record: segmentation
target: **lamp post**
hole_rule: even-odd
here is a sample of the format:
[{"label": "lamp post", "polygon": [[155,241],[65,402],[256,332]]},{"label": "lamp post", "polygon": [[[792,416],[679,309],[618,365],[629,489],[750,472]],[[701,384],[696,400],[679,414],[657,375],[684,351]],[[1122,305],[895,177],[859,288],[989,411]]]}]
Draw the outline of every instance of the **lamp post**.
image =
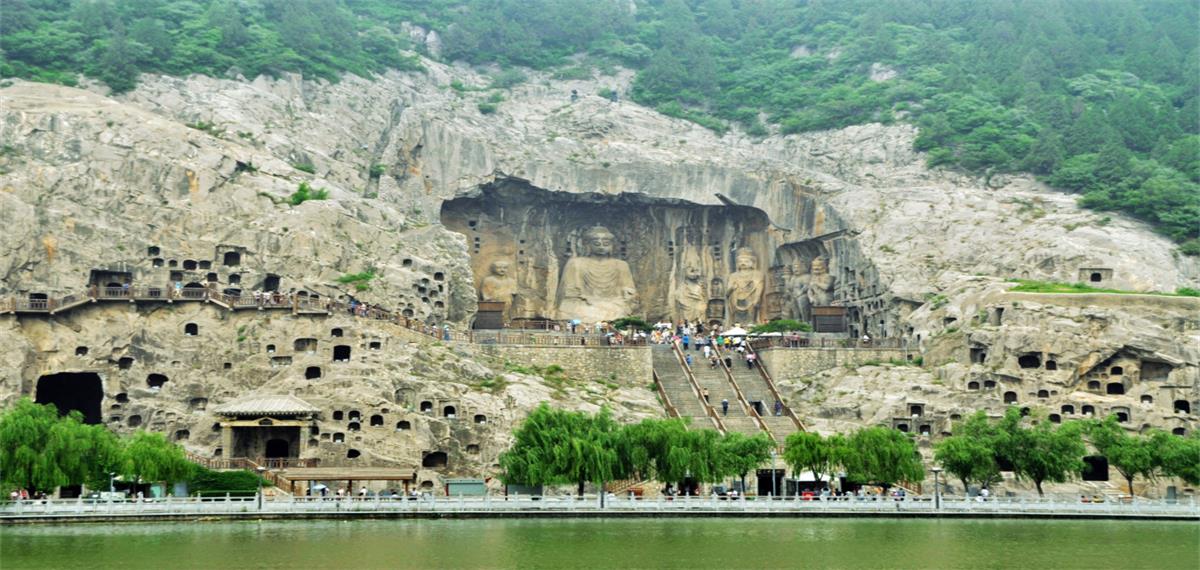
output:
[{"label": "lamp post", "polygon": [[259,466],[255,468],[258,476],[257,479],[258,490],[257,495],[257,506],[258,510],[262,510],[263,494],[262,477],[264,472],[266,471],[265,467]]},{"label": "lamp post", "polygon": [[115,491],[115,482],[114,484],[116,474],[115,472],[111,472],[109,473],[110,477],[110,500],[111,498],[111,494],[116,492]]},{"label": "lamp post", "polygon": [[940,467],[932,467],[930,470],[933,472],[935,480],[934,482],[935,500],[935,510],[940,510],[940,497],[939,474],[942,470]]},{"label": "lamp post", "polygon": [[776,483],[777,479],[776,464],[776,459],[778,454],[775,449],[771,449],[770,453],[772,460],[771,482],[772,484],[772,497],[777,496],[777,492]]}]

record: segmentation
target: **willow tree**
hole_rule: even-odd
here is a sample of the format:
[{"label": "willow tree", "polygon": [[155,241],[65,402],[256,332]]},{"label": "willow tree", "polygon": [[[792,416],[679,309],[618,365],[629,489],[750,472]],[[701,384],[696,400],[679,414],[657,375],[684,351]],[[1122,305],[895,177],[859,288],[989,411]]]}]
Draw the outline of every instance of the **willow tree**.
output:
[{"label": "willow tree", "polygon": [[1179,478],[1190,485],[1200,485],[1200,432],[1195,432],[1187,436],[1179,436],[1158,431],[1152,437],[1161,455],[1161,472],[1166,476]]},{"label": "willow tree", "polygon": [[654,479],[667,480],[661,473],[667,466],[667,457],[671,449],[685,439],[688,429],[688,418],[672,418],[670,419],[646,419],[634,424],[625,426],[621,429],[618,441],[620,460],[630,473],[644,479]]},{"label": "willow tree", "polygon": [[723,459],[720,448],[721,434],[711,429],[684,431],[671,441],[671,446],[658,465],[659,478],[665,481],[681,482],[690,479],[695,481],[708,483],[719,482],[731,473],[728,469],[728,465]]},{"label": "willow tree", "polygon": [[0,415],[0,468],[5,486],[49,491],[58,486],[80,484],[104,478],[102,474],[116,465],[119,458],[119,445],[115,436],[102,426],[84,424],[82,415],[75,410],[61,417],[54,405],[39,405],[24,397],[11,409]]},{"label": "willow tree", "polygon": [[954,435],[943,439],[934,446],[934,458],[947,472],[959,478],[964,486],[964,494],[967,494],[971,481],[985,486],[1000,479],[995,450],[997,435],[996,427],[990,422],[983,411],[979,411],[954,429]]},{"label": "willow tree", "polygon": [[626,475],[617,450],[618,427],[608,410],[604,409],[594,415],[551,408],[545,402],[531,413],[515,433],[512,447],[500,455],[500,464],[504,472],[502,479],[506,482],[533,485],[576,484],[579,496],[583,494],[585,483],[590,482],[600,485]]},{"label": "willow tree", "polygon": [[1073,421],[1057,425],[1048,421],[1041,421],[1031,426],[1026,425],[1019,409],[1013,407],[1008,409],[998,426],[997,441],[998,456],[1007,460],[1012,466],[1016,477],[1033,481],[1040,496],[1045,494],[1042,487],[1044,482],[1064,482],[1085,467],[1082,458],[1086,451],[1082,438],[1083,422]]},{"label": "willow tree", "polygon": [[771,452],[775,446],[774,441],[765,433],[760,432],[751,437],[739,432],[728,432],[719,442],[719,449],[724,466],[723,470],[729,474],[739,476],[743,491],[746,487],[745,480],[748,473],[771,458]]},{"label": "willow tree", "polygon": [[192,464],[188,462],[182,448],[168,441],[162,434],[143,431],[139,431],[125,442],[121,472],[125,479],[135,483],[164,481],[171,482],[183,479],[192,474]]},{"label": "willow tree", "polygon": [[842,462],[847,472],[847,478],[857,482],[878,485],[886,491],[900,481],[918,481],[924,479],[924,472],[920,456],[915,443],[909,435],[894,429],[876,426],[858,430],[847,439]]},{"label": "willow tree", "polygon": [[824,476],[832,473],[841,462],[845,451],[846,441],[844,437],[836,434],[828,438],[824,438],[820,434],[813,432],[795,432],[787,437],[783,456],[786,463],[797,473],[807,471],[812,472],[817,482],[821,482]]},{"label": "willow tree", "polygon": [[1094,421],[1089,424],[1087,430],[1088,439],[1100,454],[1125,478],[1130,496],[1134,495],[1133,484],[1137,476],[1153,477],[1162,462],[1161,450],[1155,438],[1128,434],[1119,424],[1115,416],[1111,415],[1102,421]]}]

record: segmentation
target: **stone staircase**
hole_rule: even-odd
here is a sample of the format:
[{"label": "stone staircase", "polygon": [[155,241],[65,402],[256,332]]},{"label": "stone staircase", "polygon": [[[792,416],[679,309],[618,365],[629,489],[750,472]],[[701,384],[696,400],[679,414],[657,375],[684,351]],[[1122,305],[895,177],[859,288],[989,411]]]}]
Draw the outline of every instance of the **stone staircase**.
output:
[{"label": "stone staircase", "polygon": [[682,366],[669,345],[652,345],[652,365],[659,382],[671,403],[677,411],[680,417],[690,418],[693,426],[700,428],[716,427],[691,385]]},{"label": "stone staircase", "polygon": [[[774,407],[777,399],[764,375],[757,368],[747,368],[743,359],[739,358],[736,351],[720,350],[719,354],[723,358],[727,356],[731,358],[732,365],[729,369],[730,374],[749,403],[753,405],[757,402],[761,403],[760,414],[766,426],[779,444],[783,444],[787,436],[800,430],[797,423],[789,414],[791,411],[785,403],[780,416],[776,416]],[[766,366],[759,356],[759,366]]]},{"label": "stone staircase", "polygon": [[720,413],[722,400],[729,400],[729,407],[728,414],[722,417],[722,421],[725,425],[727,431],[735,431],[751,435],[755,434],[761,431],[757,422],[741,404],[738,397],[722,367],[712,368],[694,355],[693,374],[699,385],[709,391],[709,402]]}]

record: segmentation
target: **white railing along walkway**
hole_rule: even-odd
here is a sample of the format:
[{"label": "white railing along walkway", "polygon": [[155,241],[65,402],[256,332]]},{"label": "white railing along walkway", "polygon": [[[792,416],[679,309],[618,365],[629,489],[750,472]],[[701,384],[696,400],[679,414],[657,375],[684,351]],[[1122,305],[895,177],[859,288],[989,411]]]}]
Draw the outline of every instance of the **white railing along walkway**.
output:
[{"label": "white railing along walkway", "polygon": [[123,517],[234,515],[321,515],[385,513],[454,513],[488,515],[555,513],[603,513],[607,514],[664,513],[747,515],[770,513],[821,515],[899,515],[997,516],[1162,517],[1200,520],[1200,506],[1192,496],[1173,502],[1139,499],[1128,502],[1085,503],[1064,498],[994,499],[984,501],[943,496],[939,506],[932,497],[881,498],[869,497],[814,498],[782,497],[729,498],[719,497],[682,497],[647,499],[607,496],[602,507],[599,495],[581,497],[490,496],[474,497],[370,497],[366,498],[298,497],[268,498],[260,503],[256,498],[175,498],[120,501],[77,499],[8,502],[0,505],[0,519]]}]

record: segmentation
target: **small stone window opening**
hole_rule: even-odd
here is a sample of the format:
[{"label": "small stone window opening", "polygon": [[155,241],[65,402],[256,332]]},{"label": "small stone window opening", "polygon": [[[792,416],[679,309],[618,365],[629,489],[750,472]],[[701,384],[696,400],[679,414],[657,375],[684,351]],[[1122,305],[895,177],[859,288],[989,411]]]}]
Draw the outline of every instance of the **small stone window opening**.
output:
[{"label": "small stone window opening", "polygon": [[333,443],[345,443],[345,434],[340,432],[335,432],[333,435]]},{"label": "small stone window opening", "polygon": [[1113,366],[1110,370],[1110,374],[1114,376],[1121,375],[1123,375],[1123,367],[1119,366]]},{"label": "small stone window opening", "polygon": [[1178,436],[1186,436],[1187,432],[1185,428],[1181,427],[1177,427],[1172,430],[1172,434]]},{"label": "small stone window opening", "polygon": [[186,270],[193,271],[197,269],[198,265],[195,260],[183,260],[183,269]]},{"label": "small stone window opening", "polygon": [[78,346],[75,350],[75,356],[87,356],[89,349],[85,346]]},{"label": "small stone window opening", "polygon": [[1099,381],[1092,380],[1094,381],[1089,381],[1087,385],[1087,389],[1092,390],[1098,390],[1102,387],[1101,386]]},{"label": "small stone window opening", "polygon": [[211,269],[212,262],[208,260],[200,260],[198,266],[200,270],[206,270]]},{"label": "small stone window opening", "polygon": [[219,280],[218,274],[214,272],[209,272],[206,276],[206,281],[209,283],[217,283]]},{"label": "small stone window opening", "polygon": [[182,281],[183,277],[183,272],[173,271],[169,275],[170,281],[175,282]]},{"label": "small stone window opening", "polygon": [[479,424],[484,424],[488,421],[487,420],[486,416],[482,414],[476,414],[474,417],[474,423]]},{"label": "small stone window opening", "polygon": [[127,393],[119,393],[114,397],[118,403],[128,403],[129,399]]},{"label": "small stone window opening", "polygon": [[979,382],[975,381],[970,381],[967,385],[967,389],[970,390],[979,390],[980,386]]},{"label": "small stone window opening", "polygon": [[359,422],[353,422],[353,421],[348,423],[348,430],[353,432],[354,431],[360,431],[361,426]]},{"label": "small stone window opening", "polygon": [[268,344],[267,346],[266,344],[266,352],[269,353],[274,353],[276,350],[276,345],[272,344]]},{"label": "small stone window opening", "polygon": [[133,415],[128,418],[127,423],[129,427],[139,427],[142,423],[142,419],[140,415]]},{"label": "small stone window opening", "polygon": [[1039,355],[1030,353],[1022,355],[1018,358],[1018,363],[1021,369],[1026,369],[1041,368],[1041,359]]},{"label": "small stone window opening", "polygon": [[310,380],[317,379],[321,378],[322,372],[320,367],[316,366],[310,366],[306,368],[305,374],[305,378]]},{"label": "small stone window opening", "polygon": [[429,413],[433,411],[433,403],[430,401],[422,401],[419,407],[420,411],[424,413]]},{"label": "small stone window opening", "polygon": [[997,384],[994,380],[986,380],[984,383],[984,388],[987,389],[992,389],[996,388]]},{"label": "small stone window opening", "polygon": [[370,421],[370,426],[384,426],[384,419],[382,415],[376,414],[371,416]]},{"label": "small stone window opening", "polygon": [[130,357],[121,357],[118,361],[118,369],[129,369],[133,366],[134,359]]},{"label": "small stone window opening", "polygon": [[1094,406],[1090,405],[1083,405],[1081,408],[1082,415],[1091,416],[1095,416],[1095,411]]},{"label": "small stone window opening", "polygon": [[1048,417],[1049,421],[1056,424],[1061,423],[1062,419],[1060,415],[1052,413]]},{"label": "small stone window opening", "polygon": [[1043,390],[1038,390],[1037,394],[1037,398],[1049,398],[1050,395],[1048,390],[1042,389]]},{"label": "small stone window opening", "polygon": [[195,323],[187,323],[184,327],[184,334],[187,336],[198,336],[198,325]]},{"label": "small stone window opening", "polygon": [[161,258],[155,258],[151,260],[152,266],[152,267],[156,267],[156,268],[165,266],[164,265],[164,260]]},{"label": "small stone window opening", "polygon": [[348,415],[348,420],[353,421],[361,421],[361,413],[356,410],[351,410]]},{"label": "small stone window opening", "polygon": [[343,330],[340,328],[332,328],[330,334],[333,337],[343,337],[344,335]]},{"label": "small stone window opening", "polygon": [[1106,394],[1113,395],[1121,395],[1125,393],[1125,388],[1123,383],[1117,382],[1113,382],[1106,385]]},{"label": "small stone window opening", "polygon": [[235,273],[229,275],[228,280],[229,285],[240,285],[241,276]]},{"label": "small stone window opening", "polygon": [[189,408],[193,410],[205,410],[208,402],[207,398],[197,397],[193,398],[189,401]]},{"label": "small stone window opening", "polygon": [[339,410],[335,410],[332,414],[332,419],[336,421],[338,421],[342,420],[344,416],[343,412]]},{"label": "small stone window opening", "polygon": [[468,444],[466,448],[466,452],[472,454],[478,454],[480,451],[480,446],[476,444]]},{"label": "small stone window opening", "polygon": [[1129,413],[1124,411],[1118,411],[1115,413],[1118,423],[1127,423],[1130,418]]},{"label": "small stone window opening", "polygon": [[167,263],[169,268],[174,268],[178,267],[178,261],[173,259],[167,261]]},{"label": "small stone window opening", "polygon": [[1153,404],[1153,397],[1150,395],[1142,395],[1139,401],[1143,404]]},{"label": "small stone window opening", "polygon": [[923,405],[919,404],[911,404],[909,410],[911,416],[923,416]]},{"label": "small stone window opening", "polygon": [[158,246],[149,246],[147,249],[147,255],[151,257],[157,256],[162,252]]},{"label": "small stone window opening", "polygon": [[902,423],[895,426],[898,431],[906,433],[909,432],[909,428],[908,424],[904,423]]},{"label": "small stone window opening", "polygon": [[241,257],[240,253],[236,251],[230,251],[224,253],[223,258],[223,265],[228,266],[235,266],[240,265]]},{"label": "small stone window opening", "polygon": [[432,278],[436,281],[443,281],[444,279],[444,273],[440,272],[435,272]]},{"label": "small stone window opening", "polygon": [[972,347],[970,350],[970,359],[971,363],[976,364],[983,364],[985,361],[987,356],[986,349],[982,347]]},{"label": "small stone window opening", "polygon": [[348,449],[346,456],[349,459],[353,459],[357,458],[361,456],[361,452],[356,449]]},{"label": "small stone window opening", "polygon": [[351,357],[351,347],[347,345],[336,345],[333,350],[333,362],[349,362]]},{"label": "small stone window opening", "polygon": [[453,406],[445,406],[443,410],[443,416],[447,418],[456,418],[456,408]]},{"label": "small stone window opening", "polygon": [[299,338],[293,342],[294,351],[311,353],[315,352],[318,344],[317,340],[313,338]]},{"label": "small stone window opening", "polygon": [[232,363],[230,362],[224,362],[223,365],[223,369],[225,369],[227,370],[232,368]]},{"label": "small stone window opening", "polygon": [[413,264],[413,260],[409,258],[406,258],[402,260],[402,266],[405,267],[411,267]]},{"label": "small stone window opening", "polygon": [[396,423],[396,430],[400,431],[411,430],[411,423],[405,420],[401,420]]},{"label": "small stone window opening", "polygon": [[162,388],[168,380],[168,377],[162,374],[150,374],[147,378],[147,384],[149,388],[157,390]]},{"label": "small stone window opening", "polygon": [[174,435],[174,439],[177,441],[181,441],[186,440],[190,437],[190,432],[185,429],[183,430],[177,430]]},{"label": "small stone window opening", "polygon": [[1017,402],[1018,400],[1016,392],[1008,391],[1003,394],[1003,402],[1006,404],[1012,404]]},{"label": "small stone window opening", "polygon": [[1070,415],[1074,415],[1075,409],[1073,405],[1062,405],[1061,410],[1062,414]]},{"label": "small stone window opening", "polygon": [[369,349],[374,350],[380,350],[381,346],[381,342],[379,341],[371,341],[369,344]]},{"label": "small stone window opening", "polygon": [[1191,414],[1191,407],[1190,402],[1186,400],[1181,399],[1173,401],[1173,412],[1178,413]]},{"label": "small stone window opening", "polygon": [[1047,360],[1045,364],[1045,369],[1051,371],[1057,370],[1057,364],[1055,360]]},{"label": "small stone window opening", "polygon": [[1094,283],[1101,282],[1103,278],[1101,273],[1097,272],[1092,272],[1090,275],[1089,280]]}]

